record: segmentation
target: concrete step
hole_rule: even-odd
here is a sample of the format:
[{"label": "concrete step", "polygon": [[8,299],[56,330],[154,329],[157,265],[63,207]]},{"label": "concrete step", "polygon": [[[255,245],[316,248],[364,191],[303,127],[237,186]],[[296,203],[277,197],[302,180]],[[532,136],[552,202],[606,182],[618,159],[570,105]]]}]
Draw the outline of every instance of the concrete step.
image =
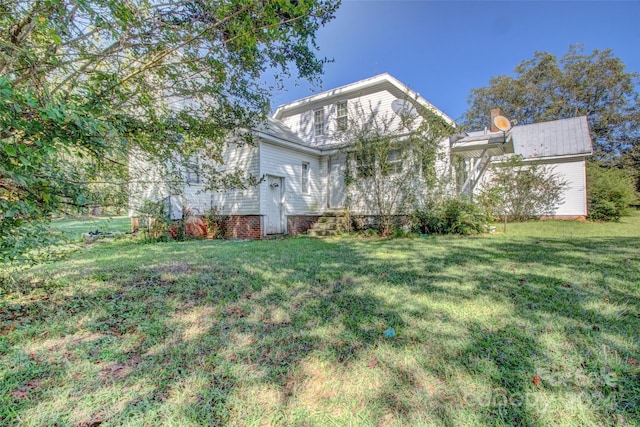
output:
[{"label": "concrete step", "polygon": [[318,220],[308,231],[308,235],[316,237],[336,236],[339,234],[340,224],[344,220],[345,213],[342,209],[338,211],[325,212]]},{"label": "concrete step", "polygon": [[311,226],[311,229],[320,230],[337,230],[338,226],[337,227],[337,223],[322,223],[318,222]]},{"label": "concrete step", "polygon": [[341,210],[328,210],[330,211],[325,211],[322,216],[331,217],[340,217],[345,216],[346,212],[347,211]]},{"label": "concrete step", "polygon": [[334,224],[338,222],[340,218],[339,217],[331,216],[322,216],[318,219],[318,223],[327,224]]},{"label": "concrete step", "polygon": [[327,230],[309,229],[308,231],[308,235],[312,237],[326,237],[337,236],[338,234],[337,230]]}]

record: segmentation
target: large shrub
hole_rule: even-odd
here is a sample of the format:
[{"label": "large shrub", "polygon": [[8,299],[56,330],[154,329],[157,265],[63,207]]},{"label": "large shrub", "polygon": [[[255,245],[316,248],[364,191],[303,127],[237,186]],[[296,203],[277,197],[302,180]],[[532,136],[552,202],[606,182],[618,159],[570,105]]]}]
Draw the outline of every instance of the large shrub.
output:
[{"label": "large shrub", "polygon": [[616,168],[604,167],[597,163],[590,163],[587,167],[587,182],[588,204],[589,219],[593,220],[608,221],[617,221],[628,212],[629,205],[638,199],[634,189],[634,179],[626,171]]},{"label": "large shrub", "polygon": [[462,197],[446,199],[439,204],[434,204],[416,212],[414,216],[416,225],[421,233],[442,234],[456,234],[467,235],[483,233],[487,230],[486,214],[478,205],[467,199]]},{"label": "large shrub", "polygon": [[552,168],[532,162],[525,163],[521,156],[513,156],[503,162],[492,164],[487,181],[483,185],[478,198],[479,203],[495,217],[506,217],[511,220],[522,221],[545,215],[553,215],[562,200],[563,191],[568,185],[564,179],[553,172]]}]

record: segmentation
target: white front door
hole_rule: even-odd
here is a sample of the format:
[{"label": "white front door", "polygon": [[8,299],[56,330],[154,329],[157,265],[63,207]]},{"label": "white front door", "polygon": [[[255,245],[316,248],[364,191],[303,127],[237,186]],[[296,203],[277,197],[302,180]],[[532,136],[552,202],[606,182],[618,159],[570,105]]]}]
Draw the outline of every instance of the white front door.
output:
[{"label": "white front door", "polygon": [[265,222],[266,223],[265,230],[266,234],[280,234],[284,232],[282,210],[284,190],[283,181],[282,177],[268,176],[267,179],[268,190],[267,205],[267,210]]},{"label": "white front door", "polygon": [[329,188],[328,207],[333,209],[338,208],[344,208],[345,200],[345,177],[346,161],[347,159],[345,154],[340,154],[335,156],[331,156],[329,159],[330,164],[329,167]]}]

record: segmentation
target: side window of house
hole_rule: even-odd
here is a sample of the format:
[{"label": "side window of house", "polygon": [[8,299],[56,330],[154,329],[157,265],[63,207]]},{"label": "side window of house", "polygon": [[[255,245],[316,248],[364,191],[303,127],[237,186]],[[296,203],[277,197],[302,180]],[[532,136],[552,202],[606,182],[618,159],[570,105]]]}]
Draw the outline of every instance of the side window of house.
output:
[{"label": "side window of house", "polygon": [[314,110],[314,130],[315,136],[320,136],[324,135],[324,110],[322,109],[317,109],[319,110]]},{"label": "side window of house", "polygon": [[310,166],[308,162],[303,162],[302,165],[302,174],[301,178],[302,186],[302,193],[305,194],[309,194],[310,190],[310,184],[309,186],[310,176]]},{"label": "side window of house", "polygon": [[343,131],[347,129],[348,124],[347,101],[341,101],[336,104],[337,106],[336,111],[337,109],[337,130]]},{"label": "side window of house", "polygon": [[402,150],[398,148],[399,149],[392,149],[388,151],[387,156],[387,170],[389,174],[396,174],[401,172],[403,168]]},{"label": "side window of house", "polygon": [[185,179],[188,184],[198,184],[201,182],[200,171],[200,161],[199,156],[193,156],[186,162],[185,167]]},{"label": "side window of house", "polygon": [[457,156],[454,166],[456,174],[456,182],[460,190],[465,190],[461,187],[463,187],[469,177],[469,168],[466,159],[461,158]]},{"label": "side window of house", "polygon": [[356,160],[356,169],[358,178],[367,178],[373,176],[374,172],[375,160],[375,156],[371,153],[361,153],[356,155],[355,162]]}]

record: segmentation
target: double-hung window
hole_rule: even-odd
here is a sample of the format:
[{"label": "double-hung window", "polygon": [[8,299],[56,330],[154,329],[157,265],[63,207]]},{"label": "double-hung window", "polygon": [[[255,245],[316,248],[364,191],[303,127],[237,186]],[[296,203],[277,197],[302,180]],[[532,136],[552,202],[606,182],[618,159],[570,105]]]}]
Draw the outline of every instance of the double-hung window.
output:
[{"label": "double-hung window", "polygon": [[375,155],[372,153],[364,152],[356,155],[356,162],[357,178],[369,178],[374,175],[375,167]]},{"label": "double-hung window", "polygon": [[337,118],[337,130],[343,131],[347,129],[348,123],[348,117],[347,100],[341,101],[336,104]]},{"label": "double-hung window", "polygon": [[314,110],[314,132],[315,136],[320,136],[324,135],[324,110],[322,109],[317,109],[319,110]]},{"label": "double-hung window", "polygon": [[301,185],[303,194],[309,194],[310,190],[310,184],[309,186],[310,176],[310,165],[308,162],[304,162],[303,161],[302,166]]},{"label": "double-hung window", "polygon": [[186,162],[185,167],[185,179],[187,184],[198,184],[201,182],[200,171],[200,160],[198,155],[194,155]]},{"label": "double-hung window", "polygon": [[401,172],[403,167],[402,149],[398,148],[396,149],[392,149],[388,151],[387,156],[387,169],[389,174],[396,174]]}]

